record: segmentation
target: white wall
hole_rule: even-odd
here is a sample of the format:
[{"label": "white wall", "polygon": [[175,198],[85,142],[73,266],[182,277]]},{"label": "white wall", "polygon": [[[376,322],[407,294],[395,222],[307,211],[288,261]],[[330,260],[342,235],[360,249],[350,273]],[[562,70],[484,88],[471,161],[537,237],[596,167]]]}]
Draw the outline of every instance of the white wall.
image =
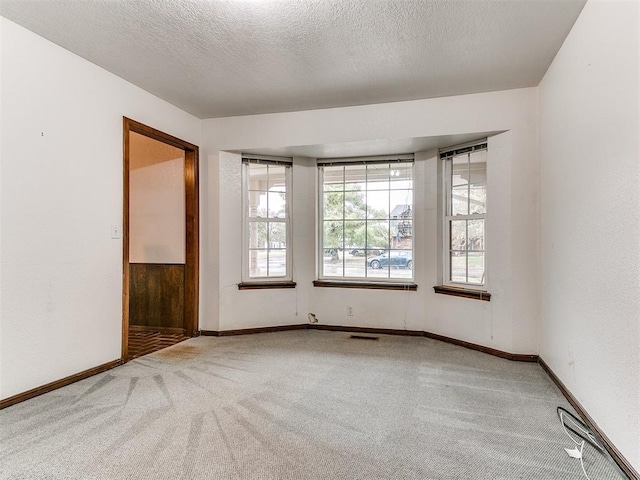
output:
[{"label": "white wall", "polygon": [[165,263],[180,264],[185,263],[185,207],[184,154],[181,158],[159,162],[130,170],[130,263]]},{"label": "white wall", "polygon": [[2,42],[1,89],[2,116],[0,234],[2,239],[0,261],[2,301],[0,316],[1,332],[1,358],[0,397],[5,398],[119,358],[121,346],[122,239],[110,239],[111,225],[122,225],[122,117],[126,116],[196,144],[200,141],[200,120],[180,110],[11,22],[0,17]]},{"label": "white wall", "polygon": [[637,2],[589,1],[539,87],[540,135],[540,240],[542,316],[541,355],[635,468],[640,471],[640,227],[639,159],[640,149],[639,7]]},{"label": "white wall", "polygon": [[[202,289],[211,294],[201,314],[201,328],[217,330],[304,323],[307,311],[316,313],[321,323],[399,329],[425,330],[515,353],[537,353],[538,344],[537,187],[537,89],[521,89],[501,92],[376,105],[287,113],[212,119],[203,121],[203,176],[206,171],[209,198],[202,201],[203,217],[208,219],[203,227],[202,243],[220,254],[219,272],[212,261],[203,258]],[[432,288],[437,282],[438,261],[437,244],[437,163],[435,152],[421,152],[416,157],[415,273],[419,292],[367,290],[311,287],[315,276],[315,170],[313,163],[300,160],[294,167],[294,193],[293,204],[295,281],[299,284],[295,290],[240,291],[236,287],[241,277],[241,209],[240,156],[226,151],[381,140],[463,134],[487,131],[507,131],[490,139],[489,154],[489,221],[487,241],[492,302],[484,302],[434,294]],[[346,317],[346,305],[353,306],[355,315]]]}]

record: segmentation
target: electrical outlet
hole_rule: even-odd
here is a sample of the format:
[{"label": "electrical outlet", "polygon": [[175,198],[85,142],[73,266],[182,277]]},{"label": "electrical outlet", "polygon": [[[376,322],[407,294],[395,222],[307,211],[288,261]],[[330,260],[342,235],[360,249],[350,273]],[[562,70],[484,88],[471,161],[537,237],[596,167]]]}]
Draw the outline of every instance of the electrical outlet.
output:
[{"label": "electrical outlet", "polygon": [[352,316],[354,315],[353,308],[352,306],[347,306],[347,316]]}]

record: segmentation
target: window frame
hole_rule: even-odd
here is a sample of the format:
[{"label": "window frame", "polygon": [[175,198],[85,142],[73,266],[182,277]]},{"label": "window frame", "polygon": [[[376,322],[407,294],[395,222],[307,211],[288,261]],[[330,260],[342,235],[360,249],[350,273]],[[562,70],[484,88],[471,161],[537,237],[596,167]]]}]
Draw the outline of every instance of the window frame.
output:
[{"label": "window frame", "polygon": [[[267,288],[271,285],[275,288],[285,288],[294,287],[293,279],[292,218],[292,204],[291,199],[292,195],[293,163],[292,158],[247,155],[243,154],[241,168],[242,188],[242,271],[240,289],[252,289],[257,286]],[[249,226],[250,222],[269,223],[281,223],[285,225],[286,231],[286,246],[285,251],[286,267],[284,276],[270,276],[250,277],[249,246]],[[255,217],[249,217],[249,184],[250,176],[249,172],[251,164],[255,164],[271,166],[285,166],[285,218]],[[272,250],[268,246],[267,251]]]},{"label": "window frame", "polygon": [[[314,286],[338,286],[342,285],[352,288],[383,288],[387,286],[393,289],[416,290],[415,277],[415,255],[416,251],[415,244],[415,177],[416,173],[414,154],[401,154],[388,156],[318,159],[316,163],[316,172],[317,184],[316,193],[317,197],[316,206],[316,279]],[[323,241],[324,233],[324,167],[331,166],[343,166],[385,164],[411,164],[411,211],[412,239],[411,250],[412,260],[411,277],[370,277],[328,276],[324,275],[324,247]],[[385,251],[390,254],[393,250],[402,250],[389,248]],[[386,191],[392,191],[391,187]],[[343,255],[347,251],[343,249]],[[343,213],[342,222],[345,218]],[[365,222],[369,219],[365,218]]]},{"label": "window frame", "polygon": [[[486,194],[485,205],[485,212],[481,214],[452,215],[452,178],[453,158],[463,153],[469,154],[474,152],[483,151],[487,152],[487,161],[488,159],[488,142],[486,138],[481,140],[461,145],[446,148],[439,151],[439,158],[443,165],[442,171],[443,179],[442,237],[441,241],[442,249],[442,278],[441,285],[458,289],[486,292],[488,288],[488,281],[487,234],[489,187],[488,189],[488,160],[486,163],[485,171],[487,175],[485,183]],[[451,277],[451,223],[454,219],[460,221],[484,220],[484,267],[482,283],[474,283],[453,281]],[[468,262],[467,264],[467,277],[468,275]]]}]

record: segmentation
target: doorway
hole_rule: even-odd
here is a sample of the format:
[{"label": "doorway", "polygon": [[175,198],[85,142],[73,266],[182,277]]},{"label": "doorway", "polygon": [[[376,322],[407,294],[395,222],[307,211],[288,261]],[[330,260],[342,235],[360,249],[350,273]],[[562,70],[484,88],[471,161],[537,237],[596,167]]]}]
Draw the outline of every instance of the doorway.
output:
[{"label": "doorway", "polygon": [[125,117],[123,121],[124,168],[123,211],[123,309],[122,360],[126,361],[141,355],[155,351],[193,336],[197,333],[198,317],[198,261],[199,257],[198,172],[198,147],[182,140]]}]

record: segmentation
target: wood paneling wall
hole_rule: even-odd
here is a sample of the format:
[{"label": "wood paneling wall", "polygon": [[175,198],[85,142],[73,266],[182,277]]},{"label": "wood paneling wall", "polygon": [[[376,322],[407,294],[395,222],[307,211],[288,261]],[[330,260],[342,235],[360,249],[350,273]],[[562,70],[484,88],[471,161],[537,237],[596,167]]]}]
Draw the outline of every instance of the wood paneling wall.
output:
[{"label": "wood paneling wall", "polygon": [[163,264],[131,263],[130,267],[130,301],[129,322],[130,326],[138,326],[180,329],[184,329],[185,297],[185,266],[180,264]]}]

